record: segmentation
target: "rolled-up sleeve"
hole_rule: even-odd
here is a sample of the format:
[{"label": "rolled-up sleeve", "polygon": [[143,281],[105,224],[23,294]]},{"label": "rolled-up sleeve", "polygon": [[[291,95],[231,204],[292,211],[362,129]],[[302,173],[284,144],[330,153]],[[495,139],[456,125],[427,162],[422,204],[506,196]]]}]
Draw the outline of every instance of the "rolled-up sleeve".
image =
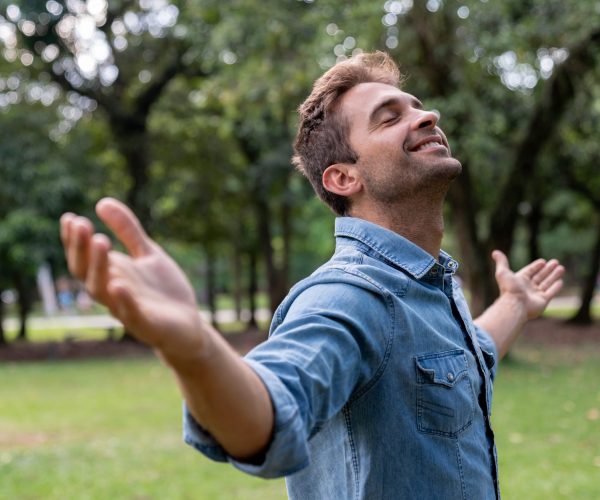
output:
[{"label": "rolled-up sleeve", "polygon": [[[244,463],[230,456],[209,433],[197,423],[184,405],[184,441],[213,460],[230,463],[244,472],[267,478],[286,476],[298,471],[310,464],[309,440],[324,422],[340,411],[358,385],[372,375],[384,353],[371,353],[378,348],[377,332],[382,332],[388,326],[383,324],[389,320],[386,303],[379,294],[367,289],[342,283],[321,283],[306,288],[290,299],[280,316],[281,321],[275,321],[268,341],[256,347],[244,359],[261,379],[269,393],[274,411],[274,427],[271,441],[261,463]],[[366,365],[362,361],[366,355],[374,362]]]},{"label": "rolled-up sleeve", "polygon": [[261,464],[250,464],[239,461],[227,454],[217,441],[196,422],[184,403],[184,439],[186,443],[192,446],[212,460],[223,462],[229,462],[237,468],[250,474],[267,478],[278,477],[291,474],[303,468],[308,465],[308,458],[307,437],[299,418],[297,404],[279,378],[273,373],[259,363],[247,359],[246,361],[260,377],[268,391],[274,408],[274,426],[272,440]]}]

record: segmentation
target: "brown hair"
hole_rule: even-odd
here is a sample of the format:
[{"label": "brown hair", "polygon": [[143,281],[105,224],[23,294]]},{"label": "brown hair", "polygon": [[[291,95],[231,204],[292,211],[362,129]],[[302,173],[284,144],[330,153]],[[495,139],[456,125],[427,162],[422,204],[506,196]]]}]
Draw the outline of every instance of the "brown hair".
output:
[{"label": "brown hair", "polygon": [[292,160],[295,166],[308,178],[318,196],[338,215],[346,214],[349,207],[347,198],[326,190],[322,183],[322,174],[327,167],[336,163],[355,163],[358,157],[349,144],[348,137],[350,124],[338,110],[339,99],[349,90],[360,83],[376,82],[399,86],[402,78],[398,67],[388,54],[379,51],[372,53],[363,53],[335,65],[317,80],[310,95],[299,107],[300,118],[298,131],[294,145],[295,154]]}]

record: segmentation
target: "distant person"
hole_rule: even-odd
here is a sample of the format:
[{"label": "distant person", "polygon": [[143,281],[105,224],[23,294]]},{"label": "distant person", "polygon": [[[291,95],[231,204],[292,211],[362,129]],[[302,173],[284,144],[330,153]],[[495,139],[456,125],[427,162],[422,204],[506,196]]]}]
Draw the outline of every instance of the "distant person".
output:
[{"label": "distant person", "polygon": [[59,277],[56,282],[57,296],[57,300],[59,305],[59,309],[63,312],[68,313],[73,312],[74,308],[74,297],[72,288],[72,284],[70,279],[66,277]]},{"label": "distant person", "polygon": [[267,477],[286,476],[290,499],[492,499],[500,497],[496,453],[490,419],[493,381],[498,359],[506,353],[528,319],[538,317],[562,285],[563,267],[555,260],[538,260],[514,273],[503,253],[493,252],[500,297],[474,322],[454,277],[458,263],[440,248],[443,232],[442,205],[449,186],[461,170],[438,123],[438,114],[425,110],[419,100],[399,89],[399,69],[385,53],[363,54],[334,66],[316,82],[311,94],[301,107],[295,161],[322,200],[336,212],[336,249],[332,259],[294,287],[274,315],[269,339],[241,359],[212,327],[200,319],[192,288],[179,267],[143,230],[134,215],[118,201],[106,198],[97,204],[98,215],[126,247],[130,255],[112,251],[108,237],[95,233],[89,220],[70,214],[63,215],[61,229],[69,266],[95,299],[103,303],[136,337],[152,346],[175,373],[185,400],[185,440],[214,460],[228,461],[247,473]]}]

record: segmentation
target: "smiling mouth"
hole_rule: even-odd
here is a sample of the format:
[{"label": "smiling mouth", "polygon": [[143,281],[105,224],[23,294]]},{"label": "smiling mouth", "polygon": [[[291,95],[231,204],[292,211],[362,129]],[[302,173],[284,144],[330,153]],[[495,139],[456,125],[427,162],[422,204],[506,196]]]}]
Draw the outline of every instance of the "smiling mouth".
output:
[{"label": "smiling mouth", "polygon": [[443,148],[446,149],[441,143],[434,141],[430,141],[420,145],[412,150],[410,151],[414,152],[418,152],[431,149]]},{"label": "smiling mouth", "polygon": [[412,145],[408,151],[411,153],[418,152],[440,150],[442,149],[447,151],[447,148],[442,139],[439,135],[435,134],[431,134],[431,135],[423,137]]}]

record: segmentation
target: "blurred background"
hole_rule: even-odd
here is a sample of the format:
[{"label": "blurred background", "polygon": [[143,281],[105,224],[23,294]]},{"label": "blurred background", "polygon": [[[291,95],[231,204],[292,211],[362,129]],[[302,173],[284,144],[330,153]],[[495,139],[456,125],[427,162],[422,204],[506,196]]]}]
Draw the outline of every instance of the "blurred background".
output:
[{"label": "blurred background", "polygon": [[[490,253],[496,247],[506,252],[516,268],[539,256],[559,258],[567,268],[565,290],[500,370],[495,407],[503,489],[507,498],[600,498],[600,331],[594,321],[599,311],[595,301],[600,263],[600,3],[596,0],[262,0],[0,0],[0,361],[0,498],[285,498],[283,483],[248,479],[224,466],[213,466],[180,443],[178,395],[166,370],[140,347],[126,347],[120,327],[67,275],[58,233],[58,218],[69,210],[96,219],[92,207],[101,196],[114,196],[131,205],[151,235],[173,255],[193,282],[202,311],[242,352],[264,336],[271,314],[291,285],[328,258],[333,249],[333,217],[290,164],[298,104],[309,94],[313,80],[335,63],[362,51],[385,50],[396,59],[407,78],[404,88],[441,113],[440,123],[464,169],[448,195],[444,247],[462,263],[458,273],[476,315],[497,296]],[[132,355],[134,359],[99,358],[117,353]]]}]

